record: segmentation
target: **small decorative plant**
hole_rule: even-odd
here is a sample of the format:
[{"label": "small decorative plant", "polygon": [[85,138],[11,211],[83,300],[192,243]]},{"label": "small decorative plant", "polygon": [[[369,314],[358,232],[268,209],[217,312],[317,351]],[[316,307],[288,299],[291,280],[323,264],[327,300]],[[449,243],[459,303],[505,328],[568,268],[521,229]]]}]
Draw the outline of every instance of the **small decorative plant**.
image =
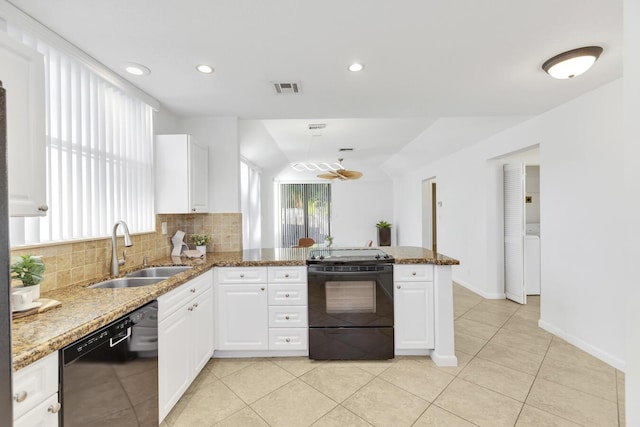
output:
[{"label": "small decorative plant", "polygon": [[195,245],[198,246],[205,246],[209,244],[211,240],[211,236],[207,234],[192,234],[190,237],[191,242]]},{"label": "small decorative plant", "polygon": [[325,239],[326,243],[327,241],[327,246],[329,246],[329,248],[332,244],[334,239],[332,236],[326,236]]},{"label": "small decorative plant", "polygon": [[377,228],[380,229],[386,229],[391,228],[391,224],[389,222],[383,221],[379,221],[376,225]]},{"label": "small decorative plant", "polygon": [[11,278],[20,280],[24,286],[32,286],[37,285],[42,281],[45,270],[45,265],[40,256],[33,256],[29,254],[25,255],[21,255],[19,260],[11,265]]}]

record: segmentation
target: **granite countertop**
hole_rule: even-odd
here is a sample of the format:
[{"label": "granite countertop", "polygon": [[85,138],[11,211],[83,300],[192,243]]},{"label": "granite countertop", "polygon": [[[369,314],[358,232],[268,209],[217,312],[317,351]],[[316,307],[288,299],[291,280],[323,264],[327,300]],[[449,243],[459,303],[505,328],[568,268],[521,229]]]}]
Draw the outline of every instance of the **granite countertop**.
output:
[{"label": "granite countertop", "polygon": [[[305,266],[309,248],[274,248],[248,250],[237,252],[208,253],[205,259],[189,260],[185,258],[171,257],[153,263],[152,266],[165,265],[193,265],[192,269],[174,276],[157,284],[134,288],[92,289],[87,288],[88,284],[73,285],[43,293],[41,297],[54,299],[62,302],[62,306],[47,312],[13,320],[12,333],[13,355],[13,371],[18,370],[60,349],[179,286],[213,267],[282,266]],[[397,264],[417,264],[456,265],[460,263],[456,260],[420,247],[384,247],[383,250],[393,256]],[[122,269],[124,275],[133,269]],[[94,283],[101,281],[107,278],[98,278]]]}]

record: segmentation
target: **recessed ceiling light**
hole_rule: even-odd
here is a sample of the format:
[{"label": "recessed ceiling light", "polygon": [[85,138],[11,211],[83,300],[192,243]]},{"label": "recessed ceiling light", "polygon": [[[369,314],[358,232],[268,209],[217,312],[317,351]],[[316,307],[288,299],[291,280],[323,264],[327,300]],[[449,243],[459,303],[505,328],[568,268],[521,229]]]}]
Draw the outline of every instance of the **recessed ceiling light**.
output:
[{"label": "recessed ceiling light", "polygon": [[350,65],[349,64],[348,70],[354,72],[358,72],[362,70],[363,70],[364,67],[365,66],[359,63],[354,63]]},{"label": "recessed ceiling light", "polygon": [[546,61],[542,66],[543,70],[553,77],[559,79],[568,79],[579,75],[587,71],[595,62],[603,51],[603,48],[598,46],[590,46],[571,50],[555,56]]},{"label": "recessed ceiling light", "polygon": [[149,75],[152,71],[147,67],[140,64],[134,63],[124,63],[123,66],[126,72],[130,74],[138,76]]},{"label": "recessed ceiling light", "polygon": [[204,74],[210,74],[214,72],[214,68],[209,65],[205,64],[201,64],[196,67],[196,68],[198,71]]}]

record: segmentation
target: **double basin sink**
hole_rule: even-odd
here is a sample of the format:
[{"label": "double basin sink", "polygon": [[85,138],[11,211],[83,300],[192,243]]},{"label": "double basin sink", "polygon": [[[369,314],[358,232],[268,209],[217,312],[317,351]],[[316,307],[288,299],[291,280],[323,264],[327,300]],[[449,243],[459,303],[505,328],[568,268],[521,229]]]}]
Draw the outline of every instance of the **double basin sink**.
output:
[{"label": "double basin sink", "polygon": [[189,266],[161,266],[159,267],[153,267],[145,268],[129,273],[125,277],[106,280],[89,286],[88,288],[130,288],[151,285],[167,279],[173,276],[193,268]]}]

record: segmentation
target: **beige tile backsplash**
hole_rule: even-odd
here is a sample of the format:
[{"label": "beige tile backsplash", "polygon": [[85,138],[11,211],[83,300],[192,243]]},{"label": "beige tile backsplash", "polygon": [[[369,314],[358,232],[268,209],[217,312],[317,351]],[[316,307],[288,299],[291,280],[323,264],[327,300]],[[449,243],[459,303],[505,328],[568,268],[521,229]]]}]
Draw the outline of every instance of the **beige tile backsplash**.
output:
[{"label": "beige tile backsplash", "polygon": [[[126,248],[127,254],[125,268],[140,266],[145,255],[149,263],[169,256],[172,248],[171,238],[178,229],[186,233],[185,242],[193,247],[189,240],[189,236],[195,233],[212,235],[212,241],[207,247],[207,252],[242,251],[242,213],[211,213],[209,214],[168,214],[156,215],[156,232],[132,235],[133,247]],[[111,238],[12,248],[12,263],[14,257],[26,254],[41,255],[46,265],[46,271],[40,288],[45,291],[83,282],[89,282],[109,275],[111,255]],[[161,222],[167,222],[167,235],[161,235]],[[124,248],[122,236],[118,240],[118,252]]]}]

